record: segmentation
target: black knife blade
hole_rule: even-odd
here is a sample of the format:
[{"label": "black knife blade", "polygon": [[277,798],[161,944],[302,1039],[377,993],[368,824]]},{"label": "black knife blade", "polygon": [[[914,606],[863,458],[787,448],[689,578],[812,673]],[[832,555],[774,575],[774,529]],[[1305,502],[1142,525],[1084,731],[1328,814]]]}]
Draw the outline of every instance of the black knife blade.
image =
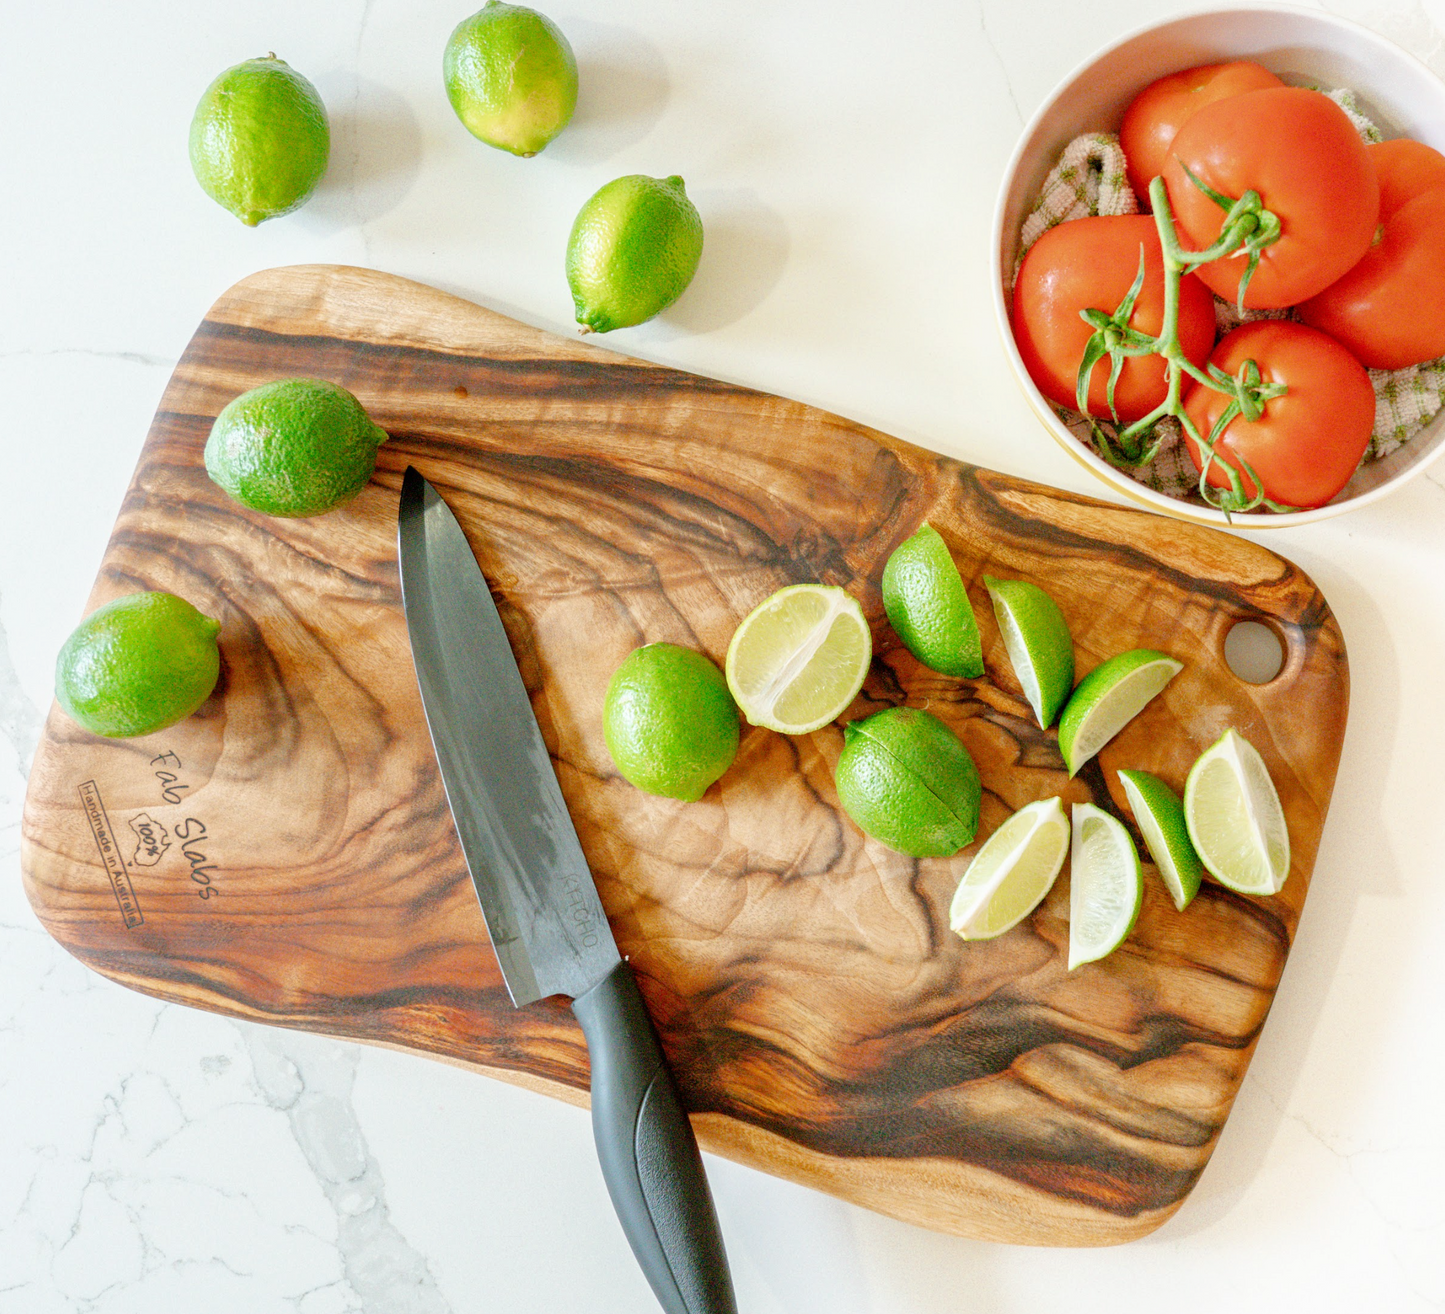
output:
[{"label": "black knife blade", "polygon": [[509,991],[518,1007],[555,993],[571,996],[590,1055],[593,1129],[604,1177],[631,1247],[667,1314],[736,1314],[726,1257],[696,1143],[632,972],[620,958],[488,584],[452,510],[415,468],[407,467],[399,508],[398,554],[403,601],[422,702],[458,836]]}]

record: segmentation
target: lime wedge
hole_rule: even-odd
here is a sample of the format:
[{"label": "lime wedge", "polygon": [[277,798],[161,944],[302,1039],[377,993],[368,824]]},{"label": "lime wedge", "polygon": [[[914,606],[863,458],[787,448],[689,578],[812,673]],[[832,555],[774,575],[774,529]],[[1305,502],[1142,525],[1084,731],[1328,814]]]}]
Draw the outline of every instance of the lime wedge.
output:
[{"label": "lime wedge", "polygon": [[1156,776],[1140,770],[1122,770],[1117,773],[1150,855],[1177,909],[1182,912],[1197,894],[1201,882],[1202,864],[1188,834],[1182,804],[1178,796]]},{"label": "lime wedge", "polygon": [[1137,852],[1126,828],[1120,821],[1092,804],[1076,803],[1072,809],[1069,971],[1081,964],[1099,960],[1119,946],[1132,930],[1142,905],[1142,872]]},{"label": "lime wedge", "polygon": [[909,651],[929,669],[957,678],[978,678],[984,671],[979,630],[961,575],[942,536],[927,522],[889,556],[881,580],[882,597],[890,623]]},{"label": "lime wedge", "polygon": [[1231,728],[1198,758],[1187,776],[1183,807],[1188,833],[1206,869],[1227,888],[1243,894],[1272,895],[1281,890],[1290,869],[1290,843],[1283,810],[1264,761],[1254,746]]},{"label": "lime wedge", "polygon": [[1126,726],[1165,686],[1183,667],[1180,661],[1151,649],[1134,649],[1110,658],[1088,674],[1069,698],[1059,724],[1059,748],[1071,776]]},{"label": "lime wedge", "polygon": [[1072,640],[1065,620],[1055,601],[1040,587],[1027,581],[1001,580],[986,576],[984,581],[991,597],[1004,645],[1023,692],[1042,728],[1049,728],[1072,690],[1074,666]]},{"label": "lime wedge", "polygon": [[1069,847],[1069,826],[1058,797],[1027,804],[998,827],[974,857],[955,892],[950,911],[950,927],[965,940],[991,939],[1014,927],[1034,909],[1053,886]]},{"label": "lime wedge", "polygon": [[747,615],[734,633],[726,656],[725,671],[729,689],[749,723],[788,734],[803,734],[827,724],[849,707],[861,687],[871,659],[871,635],[859,604],[841,588],[810,583],[782,588]]}]

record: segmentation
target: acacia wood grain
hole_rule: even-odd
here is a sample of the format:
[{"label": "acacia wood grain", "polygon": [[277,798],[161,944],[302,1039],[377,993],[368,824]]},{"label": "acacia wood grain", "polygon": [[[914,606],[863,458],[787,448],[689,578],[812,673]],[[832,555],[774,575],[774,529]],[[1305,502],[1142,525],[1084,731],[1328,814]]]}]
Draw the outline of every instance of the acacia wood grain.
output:
[{"label": "acacia wood grain", "polygon": [[[705,1147],[927,1226],[1020,1243],[1109,1244],[1145,1234],[1174,1212],[1206,1164],[1260,1035],[1304,902],[1343,739],[1349,685],[1341,633],[1313,582],[1279,555],[1230,535],[1052,490],[934,455],[819,410],[548,335],[438,291],[371,271],[306,265],[254,274],[223,295],[197,330],[163,397],[105,556],[90,605],[141,587],[171,589],[222,620],[223,682],[195,718],[144,740],[99,741],[52,709],[29,782],[22,855],[28,896],[51,935],[95,970],[146,993],[220,1012],[428,1053],[574,1099],[586,1099],[587,1053],[565,1002],[510,1007],[458,848],[421,713],[397,591],[394,524],[401,473],[415,463],[455,508],[489,577],[620,947],[630,956]],[[720,662],[737,620],[780,585],[816,579],[858,596],[874,630],[876,661],[849,718],[903,702],[928,707],[956,729],[978,763],[984,788],[979,844],[1017,806],[1055,793],[1127,816],[1115,769],[1144,767],[1179,789],[1196,754],[1232,725],[1261,749],[1282,797],[1293,844],[1292,874],[1278,897],[1243,899],[1210,882],[1181,915],[1150,868],[1138,927],[1117,953],[1067,973],[1068,873],[1030,920],[996,941],[966,945],[947,931],[946,907],[975,844],[953,859],[909,860],[865,839],[840,811],[832,783],[840,726],[795,739],[746,728],[737,762],[698,804],[650,798],[618,778],[602,744],[601,705],[608,674],[635,644],[663,639],[700,648]],[[243,389],[287,374],[326,377],[354,391],[389,434],[372,484],[350,506],[311,521],[274,520],[237,506],[205,477],[201,449],[214,415]],[[1052,734],[1035,727],[1006,660],[982,582],[984,573],[1035,579],[1058,600],[1072,628],[1080,675],[1126,647],[1155,646],[1184,661],[1184,672],[1071,782]],[[984,632],[985,678],[958,682],[920,668],[887,628],[878,587],[884,561],[927,518],[957,558]],[[1239,619],[1263,620],[1285,640],[1285,668],[1267,685],[1244,685],[1224,666],[1223,637]]]}]

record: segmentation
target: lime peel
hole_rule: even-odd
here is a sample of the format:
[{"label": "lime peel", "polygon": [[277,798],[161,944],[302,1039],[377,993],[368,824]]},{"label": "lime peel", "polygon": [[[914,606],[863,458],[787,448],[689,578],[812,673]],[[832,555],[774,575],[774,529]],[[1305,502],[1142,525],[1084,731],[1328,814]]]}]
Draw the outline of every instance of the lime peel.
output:
[{"label": "lime peel", "polygon": [[1069,849],[1070,829],[1059,799],[1054,797],[1025,805],[1003,822],[974,856],[955,891],[949,914],[951,929],[966,941],[996,938],[1018,924],[1036,908],[1054,884]]},{"label": "lime peel", "polygon": [[1104,958],[1121,944],[1133,929],[1142,905],[1142,872],[1136,848],[1123,823],[1095,805],[1077,802],[1072,809],[1069,969]]}]

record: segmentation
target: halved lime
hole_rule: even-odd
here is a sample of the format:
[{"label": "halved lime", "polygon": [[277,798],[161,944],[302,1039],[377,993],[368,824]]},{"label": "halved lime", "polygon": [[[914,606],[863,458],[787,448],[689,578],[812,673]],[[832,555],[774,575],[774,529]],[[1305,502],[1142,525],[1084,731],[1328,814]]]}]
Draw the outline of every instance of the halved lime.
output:
[{"label": "halved lime", "polygon": [[962,577],[942,536],[927,522],[889,556],[881,580],[883,600],[890,623],[911,653],[928,668],[956,678],[978,678],[984,672],[979,631]]},{"label": "halved lime", "polygon": [[1126,726],[1165,686],[1183,667],[1180,661],[1154,650],[1135,649],[1114,656],[1091,671],[1080,683],[1066,704],[1059,726],[1059,748],[1071,776]]},{"label": "halved lime", "polygon": [[1071,634],[1056,602],[1040,587],[1028,581],[996,579],[986,575],[984,581],[991,597],[1004,645],[1023,692],[1042,728],[1049,727],[1068,698],[1073,685],[1074,662]]},{"label": "halved lime", "polygon": [[1187,776],[1183,806],[1188,833],[1206,869],[1226,887],[1243,894],[1272,895],[1281,890],[1290,869],[1290,846],[1286,820],[1275,788],[1260,753],[1245,739],[1231,728],[1198,758]]},{"label": "halved lime", "polygon": [[789,734],[805,734],[834,720],[852,703],[863,683],[871,658],[871,636],[859,603],[839,587],[805,583],[780,589],[753,610],[739,625],[730,642],[725,665],[727,684],[749,723]]},{"label": "halved lime", "polygon": [[898,851],[916,857],[948,856],[973,841],[979,818],[981,786],[974,760],[954,731],[931,713],[917,708],[895,707],[844,725],[845,745],[836,767],[835,782],[842,808],[866,834]]},{"label": "halved lime", "polygon": [[1197,894],[1201,882],[1202,866],[1199,856],[1189,838],[1182,804],[1178,796],[1158,777],[1140,770],[1120,770],[1118,776],[1148,850],[1177,909],[1182,912]]},{"label": "halved lime", "polygon": [[1075,803],[1072,809],[1069,969],[1104,957],[1120,945],[1132,930],[1142,905],[1142,873],[1138,854],[1125,826],[1117,819],[1093,804]]},{"label": "halved lime", "polygon": [[957,888],[950,909],[950,927],[964,940],[992,939],[1015,926],[1038,905],[1055,882],[1069,848],[1070,830],[1059,799],[1055,797],[1025,805],[1000,825],[974,857]]}]

